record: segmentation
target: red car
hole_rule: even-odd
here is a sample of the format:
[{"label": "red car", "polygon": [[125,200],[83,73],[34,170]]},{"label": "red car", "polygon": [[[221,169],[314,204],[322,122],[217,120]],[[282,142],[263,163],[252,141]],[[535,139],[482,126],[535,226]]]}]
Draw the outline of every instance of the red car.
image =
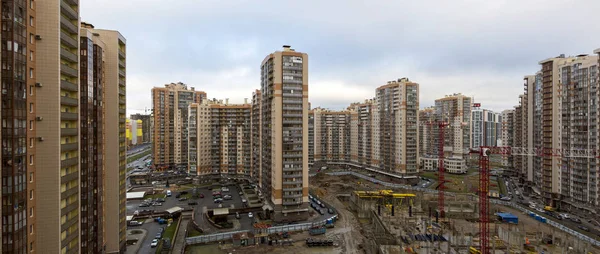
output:
[{"label": "red car", "polygon": [[201,198],[204,198],[204,195],[202,193],[198,196]]}]

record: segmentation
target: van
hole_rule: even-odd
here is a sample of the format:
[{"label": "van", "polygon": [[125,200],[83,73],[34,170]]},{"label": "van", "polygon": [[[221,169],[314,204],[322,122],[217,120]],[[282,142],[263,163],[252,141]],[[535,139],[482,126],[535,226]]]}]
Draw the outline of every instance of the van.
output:
[{"label": "van", "polygon": [[167,197],[170,197],[172,194],[173,193],[169,190],[168,189],[166,193]]}]

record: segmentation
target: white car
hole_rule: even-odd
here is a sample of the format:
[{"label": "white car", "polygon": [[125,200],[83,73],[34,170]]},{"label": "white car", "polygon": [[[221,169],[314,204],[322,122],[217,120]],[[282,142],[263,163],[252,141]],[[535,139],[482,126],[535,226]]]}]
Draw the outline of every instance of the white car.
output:
[{"label": "white car", "polygon": [[251,212],[249,212],[248,215],[249,218],[252,218],[253,217],[253,213]]},{"label": "white car", "polygon": [[158,243],[158,239],[153,239],[152,244],[151,242],[151,247],[157,247]]}]

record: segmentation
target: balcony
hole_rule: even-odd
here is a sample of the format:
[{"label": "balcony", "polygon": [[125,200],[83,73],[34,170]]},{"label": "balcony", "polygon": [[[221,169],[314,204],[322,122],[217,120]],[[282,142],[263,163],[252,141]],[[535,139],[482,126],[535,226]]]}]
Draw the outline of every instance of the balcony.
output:
[{"label": "balcony", "polygon": [[125,52],[124,52],[120,50],[117,52],[119,53],[119,57],[124,59],[125,57]]},{"label": "balcony", "polygon": [[124,77],[125,77],[125,71],[123,70],[119,70],[119,76]]},{"label": "balcony", "polygon": [[65,2],[71,5],[78,5],[79,1],[78,3],[78,0],[62,0]]},{"label": "balcony", "polygon": [[77,106],[79,103],[77,99],[64,96],[61,96],[61,105],[73,106]]},{"label": "balcony", "polygon": [[126,113],[126,109],[119,109],[119,114],[125,114]]},{"label": "balcony", "polygon": [[126,104],[126,100],[123,98],[124,99],[119,99],[119,104]]},{"label": "balcony", "polygon": [[61,136],[76,136],[78,134],[77,129],[78,128],[61,128]]},{"label": "balcony", "polygon": [[67,16],[72,19],[78,19],[79,17],[78,13],[65,1],[61,1],[61,5],[60,3],[61,9],[61,13],[65,14]]},{"label": "balcony", "polygon": [[61,21],[60,19],[61,27],[62,28],[72,33],[73,34],[78,34],[78,26],[74,24],[67,18],[63,16],[61,16]]},{"label": "balcony", "polygon": [[77,165],[78,163],[78,158],[76,157],[74,158],[66,159],[61,161],[61,167],[63,168]]},{"label": "balcony", "polygon": [[61,89],[68,91],[70,91],[74,92],[78,91],[78,89],[77,85],[73,83],[66,80],[61,80]]},{"label": "balcony", "polygon": [[79,179],[78,178],[79,175],[78,172],[74,172],[72,173],[71,173],[61,177],[61,183],[67,183],[73,180]]},{"label": "balcony", "polygon": [[79,146],[77,142],[73,143],[63,144],[61,144],[61,152],[65,152],[74,151],[79,149]]},{"label": "balcony", "polygon": [[78,44],[77,40],[74,39],[67,34],[65,33],[61,33],[60,38],[62,43],[72,48],[77,48]]},{"label": "balcony", "polygon": [[78,119],[78,114],[76,113],[65,112],[61,112],[61,120],[69,121],[73,121]]},{"label": "balcony", "polygon": [[286,201],[282,202],[282,205],[297,205],[302,204],[302,199],[299,199],[299,201]]},{"label": "balcony", "polygon": [[78,70],[68,66],[64,64],[61,64],[61,73],[62,73],[69,76],[74,77],[78,77]]},{"label": "balcony", "polygon": [[61,48],[61,58],[69,61],[73,63],[77,63],[78,61],[77,55],[71,52],[64,48]]},{"label": "balcony", "polygon": [[[65,207],[61,209],[61,215],[65,215],[74,210],[74,209],[78,209],[78,203],[76,202],[71,203],[73,204],[68,205]],[[77,190],[77,187],[75,187],[66,191]],[[77,220],[77,218],[73,218],[73,220]]]}]

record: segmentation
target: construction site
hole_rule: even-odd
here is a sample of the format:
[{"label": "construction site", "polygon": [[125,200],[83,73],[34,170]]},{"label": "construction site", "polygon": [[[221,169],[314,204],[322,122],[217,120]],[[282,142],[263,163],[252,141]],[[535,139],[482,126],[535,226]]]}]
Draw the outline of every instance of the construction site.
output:
[{"label": "construction site", "polygon": [[[350,175],[336,176],[319,174],[310,180],[314,190],[322,199],[335,207],[340,215],[340,221],[350,222],[335,227],[351,227],[350,229],[333,232],[324,236],[344,241],[340,245],[346,248],[338,253],[480,253],[480,229],[478,197],[472,194],[452,194],[446,196],[443,218],[438,206],[438,194],[411,192],[400,189],[391,190],[377,187],[378,185],[363,183],[361,179]],[[489,212],[493,215],[500,213],[510,213],[518,217],[518,223],[507,223],[501,221],[492,215],[489,223],[489,253],[553,253],[600,253],[600,249],[591,245],[517,210],[508,207],[491,205]],[[354,238],[350,235],[344,235],[347,231],[360,232],[360,237]]]}]

